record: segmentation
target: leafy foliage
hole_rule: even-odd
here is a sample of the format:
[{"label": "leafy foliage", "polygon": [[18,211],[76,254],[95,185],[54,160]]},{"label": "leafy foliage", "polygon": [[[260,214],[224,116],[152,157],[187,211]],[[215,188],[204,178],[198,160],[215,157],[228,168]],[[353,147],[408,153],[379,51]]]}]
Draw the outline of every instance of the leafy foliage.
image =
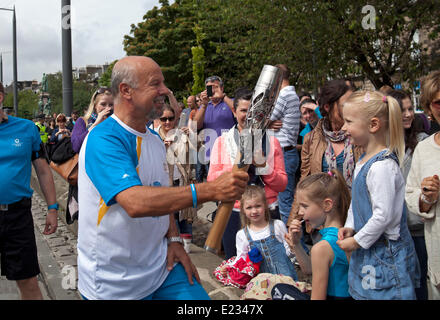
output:
[{"label": "leafy foliage", "polygon": [[[73,83],[73,110],[77,110],[82,112],[87,109],[91,98],[95,90],[95,88],[89,84],[84,82],[75,80]],[[63,104],[62,73],[58,72],[59,73],[47,75],[50,98],[52,107],[52,113],[63,113]]]},{"label": "leafy foliage", "polygon": [[171,6],[167,0],[160,0],[161,8],[156,7],[146,13],[143,21],[132,27],[130,36],[125,36],[124,45],[127,54],[149,56],[159,63],[163,70],[167,84],[179,97],[202,90],[201,78],[216,74],[225,80],[225,91],[229,96],[238,87],[246,86],[252,89],[264,64],[286,63],[292,71],[291,82],[300,90],[304,89],[316,91],[327,79],[347,77],[370,80],[376,88],[397,83],[412,82],[440,65],[440,57],[423,48],[422,44],[415,41],[418,34],[425,33],[435,44],[437,51],[440,46],[438,17],[440,13],[440,7],[435,0],[394,0],[390,1],[370,0],[367,4],[374,8],[376,16],[371,18],[375,29],[366,29],[363,23],[367,15],[362,10],[367,3],[347,0],[330,1],[326,0],[177,0]]},{"label": "leafy foliage", "polygon": [[107,69],[102,75],[99,80],[98,83],[100,87],[105,87],[110,88],[111,86],[111,77],[114,65],[119,61],[117,60],[115,60],[115,61],[111,63]]},{"label": "leafy foliage", "polygon": [[[39,101],[38,95],[31,90],[23,90],[18,92],[18,117],[27,119],[31,119],[35,116],[38,111],[38,99]],[[13,93],[10,93],[5,96],[4,105],[6,107],[13,108]]]}]

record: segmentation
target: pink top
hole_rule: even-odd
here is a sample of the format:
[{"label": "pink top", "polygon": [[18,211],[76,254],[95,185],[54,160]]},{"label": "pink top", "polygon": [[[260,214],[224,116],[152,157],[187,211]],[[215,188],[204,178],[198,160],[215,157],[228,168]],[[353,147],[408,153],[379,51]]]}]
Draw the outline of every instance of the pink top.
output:
[{"label": "pink top", "polygon": [[[266,160],[267,167],[269,168],[269,174],[261,176],[265,184],[265,191],[268,205],[274,203],[277,199],[279,192],[283,192],[287,186],[288,178],[285,169],[284,157],[281,146],[277,138],[271,135],[269,140],[270,144],[270,153]],[[232,171],[233,166],[231,158],[225,145],[225,135],[220,136],[222,137],[217,138],[213,146],[211,153],[209,171],[207,181],[212,181],[219,177],[222,173]],[[233,208],[240,209],[240,201],[236,200]]]}]

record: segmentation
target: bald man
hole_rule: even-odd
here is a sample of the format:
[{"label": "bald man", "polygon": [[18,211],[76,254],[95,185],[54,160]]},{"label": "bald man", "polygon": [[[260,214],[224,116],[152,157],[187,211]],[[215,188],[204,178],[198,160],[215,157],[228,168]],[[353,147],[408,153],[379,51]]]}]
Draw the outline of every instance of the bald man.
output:
[{"label": "bald man", "polygon": [[112,75],[112,91],[115,100],[114,115],[92,130],[85,140],[79,156],[79,211],[84,213],[79,221],[78,240],[78,254],[79,290],[84,299],[165,300],[193,300],[210,299],[201,285],[197,271],[183,247],[172,213],[208,201],[232,201],[241,197],[248,180],[247,173],[227,173],[214,182],[181,187],[168,187],[169,182],[165,146],[158,136],[146,127],[147,122],[161,115],[161,105],[153,103],[155,99],[168,93],[160,67],[151,59],[144,57],[125,57],[115,65]]}]

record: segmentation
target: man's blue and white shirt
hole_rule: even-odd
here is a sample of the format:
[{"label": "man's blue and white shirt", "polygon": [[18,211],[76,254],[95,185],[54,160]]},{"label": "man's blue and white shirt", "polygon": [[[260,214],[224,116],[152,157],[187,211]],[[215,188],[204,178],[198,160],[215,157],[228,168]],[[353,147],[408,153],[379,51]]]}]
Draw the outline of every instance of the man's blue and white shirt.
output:
[{"label": "man's blue and white shirt", "polygon": [[79,209],[80,213],[78,235],[78,265],[79,281],[78,288],[82,295],[89,299],[124,299],[135,300],[144,298],[159,288],[168,275],[166,267],[167,243],[166,237],[169,227],[169,215],[134,219],[128,216],[125,210],[114,199],[120,192],[135,186],[169,186],[169,180],[165,146],[157,135],[148,130],[145,134],[135,131],[113,115],[91,131],[85,140],[79,156]]}]

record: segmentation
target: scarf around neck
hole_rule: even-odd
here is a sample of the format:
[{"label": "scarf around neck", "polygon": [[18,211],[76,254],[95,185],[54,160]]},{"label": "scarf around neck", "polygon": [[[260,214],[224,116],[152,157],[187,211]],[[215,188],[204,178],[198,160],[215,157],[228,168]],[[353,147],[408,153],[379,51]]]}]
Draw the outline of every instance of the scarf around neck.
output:
[{"label": "scarf around neck", "polygon": [[330,170],[337,169],[337,165],[336,156],[332,147],[332,143],[337,143],[344,142],[344,156],[343,171],[342,173],[347,184],[350,190],[351,189],[354,170],[355,166],[354,159],[353,145],[351,143],[349,138],[347,138],[345,131],[332,132],[334,131],[328,131],[323,125],[322,129],[327,143],[327,147],[325,151],[325,158]]}]

